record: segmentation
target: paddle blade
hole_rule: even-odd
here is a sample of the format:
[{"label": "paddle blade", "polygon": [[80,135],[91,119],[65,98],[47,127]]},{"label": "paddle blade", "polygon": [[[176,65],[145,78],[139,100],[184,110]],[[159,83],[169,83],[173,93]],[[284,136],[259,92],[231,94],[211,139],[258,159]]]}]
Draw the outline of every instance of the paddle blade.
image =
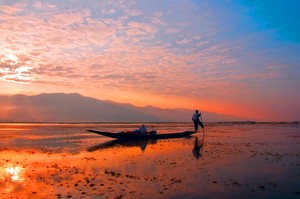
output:
[{"label": "paddle blade", "polygon": [[199,124],[203,129],[204,127],[204,126],[202,122],[199,122]]}]

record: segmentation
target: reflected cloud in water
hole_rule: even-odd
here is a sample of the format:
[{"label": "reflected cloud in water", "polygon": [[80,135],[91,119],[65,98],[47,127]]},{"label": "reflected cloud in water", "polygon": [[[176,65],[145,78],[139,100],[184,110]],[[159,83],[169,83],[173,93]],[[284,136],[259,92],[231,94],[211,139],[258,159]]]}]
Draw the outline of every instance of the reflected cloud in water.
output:
[{"label": "reflected cloud in water", "polygon": [[8,176],[11,180],[12,181],[21,181],[24,179],[21,177],[22,169],[20,166],[16,166],[14,167],[9,167],[5,169],[6,176]]},{"label": "reflected cloud in water", "polygon": [[0,181],[1,193],[10,193],[21,188],[22,187],[25,180],[24,175],[25,169],[20,166],[6,166],[8,167],[4,167],[0,168]]}]

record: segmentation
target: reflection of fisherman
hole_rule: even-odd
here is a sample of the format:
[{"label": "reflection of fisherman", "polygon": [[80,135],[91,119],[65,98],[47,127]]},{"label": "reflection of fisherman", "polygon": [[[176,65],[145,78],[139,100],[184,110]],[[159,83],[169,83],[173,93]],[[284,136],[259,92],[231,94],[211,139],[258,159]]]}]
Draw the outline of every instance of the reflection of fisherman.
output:
[{"label": "reflection of fisherman", "polygon": [[204,127],[204,126],[202,122],[200,121],[199,117],[201,117],[201,113],[198,113],[198,110],[196,110],[192,117],[192,119],[194,123],[195,131],[198,131],[198,125],[200,125],[203,129]]},{"label": "reflection of fisherman", "polygon": [[197,160],[201,155],[202,150],[203,148],[203,144],[205,143],[201,142],[200,145],[197,137],[195,137],[194,147],[193,150],[193,154],[196,158]]}]

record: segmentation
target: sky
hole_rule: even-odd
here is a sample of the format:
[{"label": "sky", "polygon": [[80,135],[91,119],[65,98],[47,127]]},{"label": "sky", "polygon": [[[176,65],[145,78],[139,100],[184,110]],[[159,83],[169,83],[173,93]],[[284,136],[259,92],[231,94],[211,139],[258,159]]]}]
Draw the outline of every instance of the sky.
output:
[{"label": "sky", "polygon": [[140,106],[150,105],[162,108],[183,108],[196,109],[263,121],[293,121],[300,120],[300,13],[300,1],[296,0],[277,1],[269,0],[248,1],[244,0],[136,0],[118,0],[114,1],[88,0],[39,0],[16,1],[12,0],[0,0],[0,95],[24,94],[33,95],[44,93],[79,93],[85,96]]}]

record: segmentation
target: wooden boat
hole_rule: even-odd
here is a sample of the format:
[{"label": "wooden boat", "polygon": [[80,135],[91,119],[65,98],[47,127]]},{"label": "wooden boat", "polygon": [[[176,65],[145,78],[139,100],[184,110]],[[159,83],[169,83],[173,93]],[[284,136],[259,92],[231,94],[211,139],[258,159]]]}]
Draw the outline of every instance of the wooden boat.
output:
[{"label": "wooden boat", "polygon": [[89,132],[95,133],[101,135],[113,138],[120,140],[141,140],[160,139],[165,139],[174,138],[187,137],[197,132],[194,131],[187,131],[174,133],[162,134],[145,134],[147,135],[139,134],[121,133],[104,132],[100,131],[92,130],[86,130]]}]

